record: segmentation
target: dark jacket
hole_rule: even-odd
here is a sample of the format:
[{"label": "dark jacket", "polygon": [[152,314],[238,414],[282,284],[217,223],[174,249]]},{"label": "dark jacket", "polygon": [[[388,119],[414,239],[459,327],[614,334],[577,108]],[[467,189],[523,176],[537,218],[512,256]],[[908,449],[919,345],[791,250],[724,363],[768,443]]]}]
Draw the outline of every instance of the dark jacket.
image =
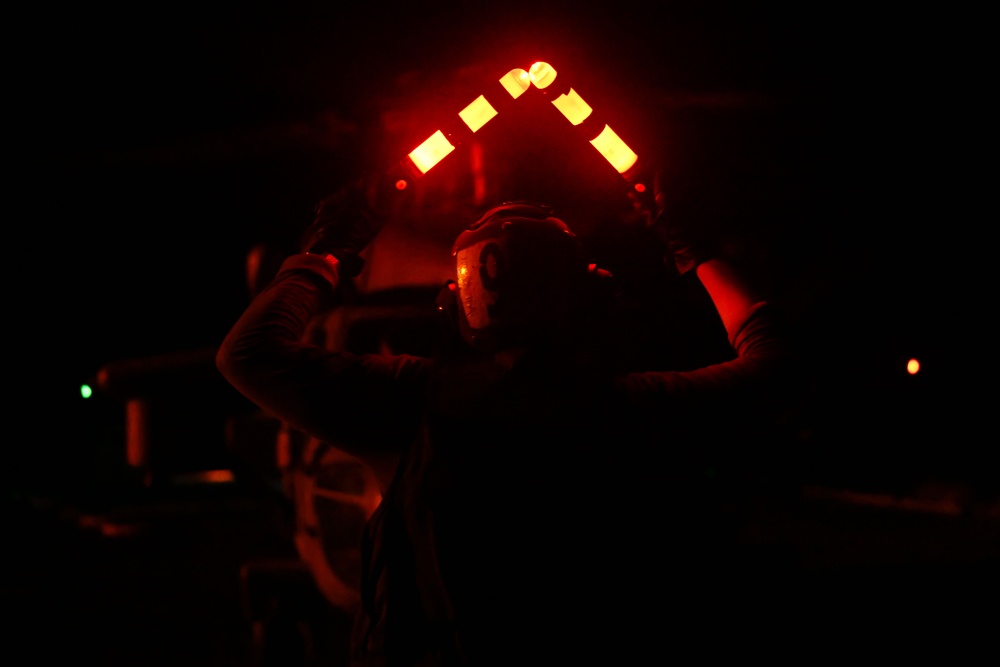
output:
[{"label": "dark jacket", "polygon": [[619,662],[643,655],[661,640],[665,619],[700,597],[710,563],[719,552],[709,471],[732,454],[761,445],[753,439],[781,414],[794,387],[792,361],[767,302],[756,303],[730,337],[733,359],[697,370],[614,374],[576,364],[573,355],[553,350],[510,358],[486,358],[461,364],[407,355],[355,355],[327,350],[303,341],[309,323],[335,289],[338,271],[318,255],[295,255],[285,262],[274,281],[256,298],[225,339],[216,360],[221,373],[249,399],[296,428],[362,458],[378,470],[398,461],[364,537],[363,613],[356,630],[354,654],[360,664],[392,665],[552,663],[605,657]]}]

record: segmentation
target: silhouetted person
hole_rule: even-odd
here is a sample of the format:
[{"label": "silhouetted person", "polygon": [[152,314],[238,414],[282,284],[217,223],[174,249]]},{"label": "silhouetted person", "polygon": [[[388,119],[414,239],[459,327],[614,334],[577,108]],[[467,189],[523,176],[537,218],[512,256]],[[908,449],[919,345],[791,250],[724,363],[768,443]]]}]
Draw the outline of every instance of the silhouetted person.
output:
[{"label": "silhouetted person", "polygon": [[442,292],[439,307],[451,315],[465,347],[441,357],[335,352],[303,341],[310,318],[335,304],[338,284],[360,270],[359,255],[383,225],[381,194],[363,182],[322,203],[302,251],[287,258],[274,279],[253,301],[225,339],[217,356],[218,369],[247,398],[288,424],[366,461],[383,483],[382,501],[365,528],[361,609],[352,654],[359,665],[572,664],[635,664],[697,643],[692,632],[718,633],[721,616],[739,605],[724,575],[726,543],[716,536],[703,471],[720,452],[761,446],[748,435],[780,414],[794,385],[790,358],[769,303],[753,295],[694,222],[655,218],[667,255],[681,273],[696,275],[712,298],[733,349],[732,359],[696,370],[617,373],[592,333],[600,318],[596,296],[610,277],[589,262],[577,234],[547,206],[528,202],[504,203],[483,213],[454,243],[455,279]]}]

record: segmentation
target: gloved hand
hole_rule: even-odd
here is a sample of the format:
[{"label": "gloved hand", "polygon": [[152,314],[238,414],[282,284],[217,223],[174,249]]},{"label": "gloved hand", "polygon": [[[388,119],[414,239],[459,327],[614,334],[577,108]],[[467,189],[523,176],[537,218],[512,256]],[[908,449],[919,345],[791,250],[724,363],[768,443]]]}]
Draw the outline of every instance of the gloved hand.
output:
[{"label": "gloved hand", "polygon": [[361,177],[349,183],[334,194],[320,201],[315,208],[315,217],[302,236],[301,252],[332,255],[341,263],[341,272],[352,277],[357,276],[363,268],[365,262],[359,255],[379,233],[388,216],[388,190],[380,181],[371,177]]},{"label": "gloved hand", "polygon": [[661,240],[669,257],[680,274],[685,274],[707,260],[717,256],[720,251],[720,243],[717,236],[718,230],[718,221],[711,211],[712,206],[700,205],[682,192],[673,193],[669,183],[665,182],[661,173],[657,172],[654,181],[655,214],[650,223],[653,229]]}]

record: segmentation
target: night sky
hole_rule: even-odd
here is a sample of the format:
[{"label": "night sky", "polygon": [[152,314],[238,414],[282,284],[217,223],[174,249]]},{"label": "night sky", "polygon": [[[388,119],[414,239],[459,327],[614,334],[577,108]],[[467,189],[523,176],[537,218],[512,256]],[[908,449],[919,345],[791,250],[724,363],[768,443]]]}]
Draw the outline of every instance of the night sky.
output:
[{"label": "night sky", "polygon": [[[464,105],[480,79],[543,59],[566,71],[630,137],[654,137],[681,155],[679,170],[705,178],[705,196],[742,210],[764,241],[774,293],[792,307],[806,348],[824,369],[815,416],[818,429],[861,440],[871,419],[896,452],[915,434],[945,440],[968,461],[965,440],[982,399],[966,394],[961,378],[981,348],[954,255],[952,178],[944,102],[962,84],[941,64],[953,31],[928,16],[905,15],[859,3],[682,3],[518,3],[352,8],[336,2],[154,3],[131,8],[80,6],[27,18],[14,74],[13,185],[18,214],[8,222],[12,298],[7,307],[15,383],[14,413],[30,424],[20,444],[61,414],[90,430],[96,420],[78,398],[78,387],[107,362],[216,346],[248,300],[242,265],[248,249],[257,242],[286,242],[307,222],[313,205],[336,185],[361,151],[397,156],[404,132],[417,133]],[[901,369],[912,355],[924,361],[923,375],[910,379]],[[395,118],[406,130],[393,136],[377,118]]]}]

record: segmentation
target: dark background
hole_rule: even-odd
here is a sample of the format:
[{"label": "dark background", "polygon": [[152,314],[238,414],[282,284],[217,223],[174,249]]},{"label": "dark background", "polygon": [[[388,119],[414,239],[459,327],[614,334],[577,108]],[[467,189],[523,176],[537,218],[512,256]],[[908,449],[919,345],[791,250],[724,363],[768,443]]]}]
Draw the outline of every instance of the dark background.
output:
[{"label": "dark background", "polygon": [[[580,93],[638,148],[665,155],[678,172],[702,184],[705,200],[745,215],[766,285],[792,312],[803,345],[821,373],[796,435],[802,480],[867,491],[908,494],[932,481],[980,504],[996,498],[988,394],[971,383],[989,366],[979,293],[984,287],[967,229],[963,157],[973,94],[971,19],[857,3],[525,3],[358,7],[324,2],[172,2],[129,7],[87,5],[22,15],[8,85],[11,209],[6,222],[8,391],[7,486],[19,498],[42,496],[72,503],[122,446],[122,404],[108,395],[84,401],[78,391],[107,362],[215,347],[249,300],[243,263],[256,242],[287,243],[307,223],[314,204],[338,185],[360,155],[399,158],[502,73],[544,59],[572,78]],[[904,372],[911,356],[923,363],[917,377]],[[454,232],[456,220],[443,216],[442,237]]]}]

